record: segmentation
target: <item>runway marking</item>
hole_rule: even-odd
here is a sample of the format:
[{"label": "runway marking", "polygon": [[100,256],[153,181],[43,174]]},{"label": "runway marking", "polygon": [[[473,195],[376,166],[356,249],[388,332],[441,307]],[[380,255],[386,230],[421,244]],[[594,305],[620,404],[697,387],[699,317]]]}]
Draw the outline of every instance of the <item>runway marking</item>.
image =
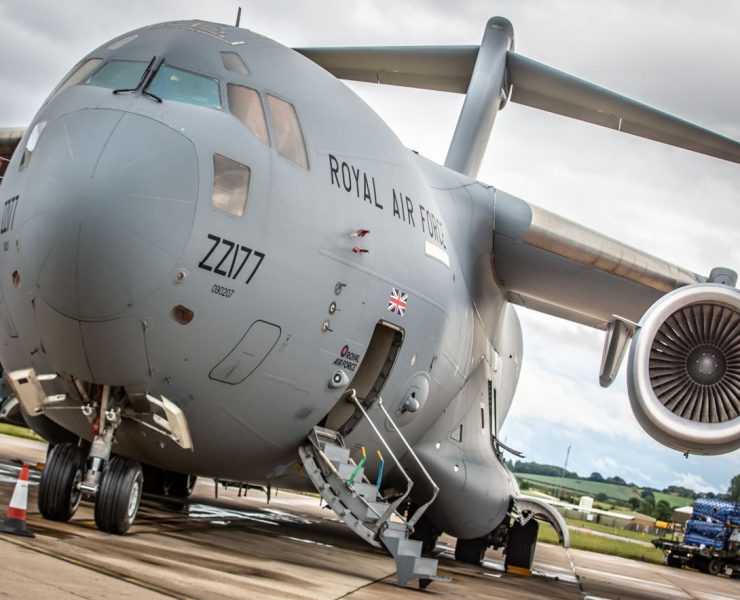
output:
[{"label": "runway marking", "polygon": [[650,581],[648,582],[644,579],[600,570],[584,567],[580,567],[580,571],[585,571],[601,575],[607,578],[614,578],[638,583],[642,586],[646,586],[646,583],[667,588],[676,589],[675,585],[663,583],[656,581]]}]

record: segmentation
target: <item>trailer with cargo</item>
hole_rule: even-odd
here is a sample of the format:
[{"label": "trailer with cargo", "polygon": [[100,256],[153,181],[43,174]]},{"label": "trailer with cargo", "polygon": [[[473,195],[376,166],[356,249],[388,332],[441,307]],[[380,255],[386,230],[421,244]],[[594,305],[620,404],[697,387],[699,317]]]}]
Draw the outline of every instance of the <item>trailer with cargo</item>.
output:
[{"label": "trailer with cargo", "polygon": [[740,504],[716,499],[700,499],[694,503],[692,519],[686,523],[683,540],[660,538],[651,543],[665,552],[667,566],[679,568],[684,566],[697,569],[705,573],[716,575],[726,574],[734,578],[740,578]]}]

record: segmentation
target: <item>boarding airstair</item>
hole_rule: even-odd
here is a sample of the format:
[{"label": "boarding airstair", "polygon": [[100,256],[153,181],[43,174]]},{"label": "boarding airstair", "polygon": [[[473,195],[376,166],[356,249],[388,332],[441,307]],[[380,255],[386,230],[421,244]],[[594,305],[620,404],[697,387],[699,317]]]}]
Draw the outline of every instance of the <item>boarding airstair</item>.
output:
[{"label": "boarding airstair", "polygon": [[421,556],[422,545],[420,541],[409,539],[415,524],[436,497],[438,488],[425,469],[382,404],[382,400],[378,397],[375,403],[404,444],[407,450],[431,485],[433,492],[429,501],[419,507],[407,520],[398,509],[406,501],[414,482],[403,468],[355,393],[351,391],[347,396],[347,400],[356,404],[362,416],[369,422],[388,455],[392,458],[399,472],[406,480],[406,489],[404,493],[388,499],[382,498],[377,484],[369,481],[365,475],[363,466],[354,461],[339,432],[318,426],[313,429],[308,439],[308,443],[299,449],[305,471],[328,506],[359,536],[374,547],[387,549],[396,561],[398,585],[403,586],[411,579],[418,578],[420,588],[425,588],[433,581],[449,581],[436,575],[438,560]]}]

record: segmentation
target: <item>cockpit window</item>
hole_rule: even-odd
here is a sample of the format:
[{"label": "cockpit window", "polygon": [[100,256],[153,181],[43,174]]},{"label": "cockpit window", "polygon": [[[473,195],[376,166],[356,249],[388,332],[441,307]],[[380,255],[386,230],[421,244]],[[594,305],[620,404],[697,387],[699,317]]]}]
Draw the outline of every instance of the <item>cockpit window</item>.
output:
[{"label": "cockpit window", "polygon": [[249,75],[249,71],[244,61],[240,55],[234,52],[221,52],[221,55],[224,66],[227,70],[245,75]]},{"label": "cockpit window", "polygon": [[261,101],[258,93],[254,90],[243,86],[232,84],[228,84],[227,89],[229,109],[243,124],[247,126],[262,143],[268,146],[270,145],[265,117]]},{"label": "cockpit window", "polygon": [[115,60],[106,64],[91,77],[88,82],[91,85],[99,86],[112,89],[131,89],[136,88],[147,66],[147,62]]},{"label": "cockpit window", "polygon": [[213,154],[214,179],[212,195],[212,203],[215,208],[239,217],[244,214],[249,191],[251,176],[250,168],[238,162],[218,154]]},{"label": "cockpit window", "polygon": [[267,98],[276,139],[275,144],[279,154],[303,168],[308,170],[308,160],[303,136],[296,112],[292,104],[268,94]]},{"label": "cockpit window", "polygon": [[96,58],[91,58],[80,65],[63,81],[53,93],[52,97],[61,92],[83,81],[103,62],[102,59]]},{"label": "cockpit window", "polygon": [[213,108],[221,108],[219,85],[217,80],[164,64],[159,70],[151,85],[147,88],[148,92],[160,98],[193,104]]}]

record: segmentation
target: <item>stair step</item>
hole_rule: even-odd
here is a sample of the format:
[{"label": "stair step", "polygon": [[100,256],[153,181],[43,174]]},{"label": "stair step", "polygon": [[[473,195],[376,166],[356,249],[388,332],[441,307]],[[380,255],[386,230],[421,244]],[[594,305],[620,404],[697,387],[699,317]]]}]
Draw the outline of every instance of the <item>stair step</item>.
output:
[{"label": "stair step", "polygon": [[397,538],[399,537],[403,538],[407,537],[408,528],[404,522],[389,521],[386,528],[381,535],[384,537],[393,537]]},{"label": "stair step", "polygon": [[367,506],[364,502],[358,509],[355,516],[360,520],[365,522],[377,520],[384,515],[388,508],[388,504],[384,502],[368,501]]},{"label": "stair step", "polygon": [[421,554],[422,543],[418,540],[414,540],[402,537],[391,536],[387,537],[384,535],[382,540],[391,553],[397,558],[403,556],[412,556],[418,558]]},{"label": "stair step", "polygon": [[369,501],[376,501],[378,497],[378,488],[374,485],[366,483],[361,482],[360,478],[358,473],[358,475],[353,486],[355,492]]},{"label": "stair step", "polygon": [[413,571],[415,576],[422,578],[433,578],[436,576],[438,561],[432,558],[420,557],[415,560]]},{"label": "stair step", "polygon": [[[338,469],[339,476],[343,481],[347,481],[351,477],[354,470],[356,466],[346,462],[342,462],[334,465]],[[364,475],[364,468],[361,467],[356,476],[354,481],[361,482]]]},{"label": "stair step", "polygon": [[349,460],[350,450],[331,443],[325,443],[322,449],[325,455],[333,462],[347,464]]}]

